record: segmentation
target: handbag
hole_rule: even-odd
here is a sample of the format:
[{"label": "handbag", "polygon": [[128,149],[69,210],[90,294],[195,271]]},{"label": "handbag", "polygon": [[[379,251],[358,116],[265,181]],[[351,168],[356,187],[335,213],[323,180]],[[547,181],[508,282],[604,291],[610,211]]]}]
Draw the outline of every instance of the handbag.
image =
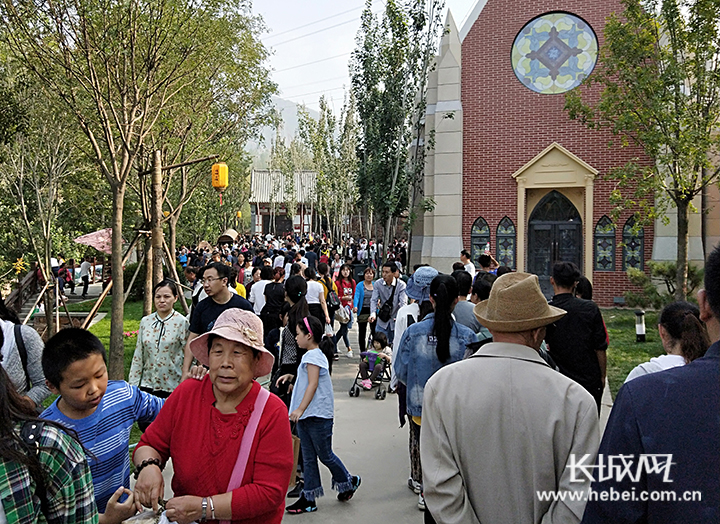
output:
[{"label": "handbag", "polygon": [[396,286],[393,287],[390,297],[384,302],[379,310],[377,315],[380,320],[384,322],[388,322],[391,320],[394,303],[394,297]]},{"label": "handbag", "polygon": [[335,315],[335,319],[341,324],[346,324],[350,322],[351,317],[347,307],[342,307],[337,310],[337,311]]},{"label": "handbag", "polygon": [[[254,408],[242,437],[238,455],[228,486],[227,491],[229,492],[240,486],[244,476],[248,461],[254,438],[257,432],[260,419],[270,394],[266,389],[261,387],[255,402]],[[230,524],[229,520],[221,521],[221,524]]]}]

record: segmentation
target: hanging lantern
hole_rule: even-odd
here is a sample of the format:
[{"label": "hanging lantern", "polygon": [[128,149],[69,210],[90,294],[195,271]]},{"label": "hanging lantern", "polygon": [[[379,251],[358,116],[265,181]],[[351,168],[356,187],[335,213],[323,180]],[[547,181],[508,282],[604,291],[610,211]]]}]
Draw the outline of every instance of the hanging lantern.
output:
[{"label": "hanging lantern", "polygon": [[224,190],[228,187],[228,166],[224,162],[220,162],[212,165],[212,185],[215,190],[219,192],[220,196],[220,205],[222,205],[222,194]]},{"label": "hanging lantern", "polygon": [[240,219],[242,218],[242,213],[241,211],[237,211],[236,216],[239,220]]}]

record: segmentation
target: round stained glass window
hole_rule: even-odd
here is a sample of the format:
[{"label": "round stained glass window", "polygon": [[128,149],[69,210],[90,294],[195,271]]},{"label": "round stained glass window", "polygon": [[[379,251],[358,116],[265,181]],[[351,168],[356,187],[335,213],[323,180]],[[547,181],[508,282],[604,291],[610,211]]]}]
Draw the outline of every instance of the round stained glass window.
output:
[{"label": "round stained glass window", "polygon": [[562,12],[555,12],[542,15],[529,22],[518,34],[514,42],[512,52],[512,64],[515,74],[522,84],[535,92],[545,94],[557,94],[566,92],[578,86],[593,70],[597,61],[598,51],[597,37],[592,29],[585,21],[574,15]]}]

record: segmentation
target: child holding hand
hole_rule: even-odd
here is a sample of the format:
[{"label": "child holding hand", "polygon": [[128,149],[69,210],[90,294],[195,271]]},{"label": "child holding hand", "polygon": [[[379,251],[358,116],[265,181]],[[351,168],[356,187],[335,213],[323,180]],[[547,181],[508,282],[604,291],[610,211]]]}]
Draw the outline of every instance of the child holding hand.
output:
[{"label": "child holding hand", "polygon": [[289,513],[298,514],[317,510],[315,499],[324,495],[317,461],[318,459],[332,472],[332,486],[338,493],[337,497],[341,502],[350,500],[360,485],[361,480],[360,476],[351,476],[340,459],[332,452],[332,431],[334,415],[334,401],[327,354],[332,355],[334,351],[332,340],[324,336],[324,327],[316,317],[308,316],[299,321],[295,327],[298,347],[306,350],[299,367],[290,405],[290,421],[297,423],[297,431],[300,438],[304,469],[304,487],[298,501],[286,508]]}]

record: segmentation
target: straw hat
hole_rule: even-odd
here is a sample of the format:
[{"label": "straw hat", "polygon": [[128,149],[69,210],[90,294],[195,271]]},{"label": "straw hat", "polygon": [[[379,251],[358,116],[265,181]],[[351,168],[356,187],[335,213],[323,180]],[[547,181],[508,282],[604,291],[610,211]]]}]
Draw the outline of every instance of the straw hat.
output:
[{"label": "straw hat", "polygon": [[532,274],[514,272],[503,275],[495,281],[488,299],[477,304],[474,308],[474,313],[478,321],[491,331],[516,333],[533,329],[547,325],[563,317],[567,311],[549,305],[541,291],[537,276]]},{"label": "straw hat", "polygon": [[215,322],[211,330],[190,342],[190,349],[195,358],[204,366],[209,366],[208,338],[212,335],[243,344],[260,352],[260,359],[257,365],[255,373],[257,378],[268,374],[272,371],[274,356],[263,346],[263,326],[259,317],[252,312],[236,308],[230,308],[221,313]]},{"label": "straw hat", "polygon": [[437,270],[429,266],[423,266],[418,268],[408,280],[406,290],[406,295],[419,303],[429,300],[429,288],[432,281],[438,274]]}]

